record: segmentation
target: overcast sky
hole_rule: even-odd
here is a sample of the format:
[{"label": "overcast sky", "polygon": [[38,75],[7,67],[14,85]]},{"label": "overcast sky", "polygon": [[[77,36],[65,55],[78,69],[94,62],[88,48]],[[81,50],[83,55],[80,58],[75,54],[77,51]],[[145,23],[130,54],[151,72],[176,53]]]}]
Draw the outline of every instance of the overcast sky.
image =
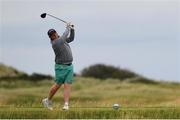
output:
[{"label": "overcast sky", "polygon": [[0,43],[0,62],[17,68],[28,73],[36,72],[54,75],[54,54],[49,40],[47,34],[48,29],[54,28],[58,31],[60,35],[64,32],[65,26],[63,23],[49,17],[45,19],[40,18],[41,13],[46,12],[71,22],[75,25],[76,33],[74,42],[70,44],[73,52],[74,60],[74,66],[75,72],[79,73],[83,68],[96,63],[104,63],[129,69],[135,72],[151,78],[159,80],[180,81],[180,66],[179,62],[180,58],[179,47],[180,47],[179,40],[179,5],[178,0],[90,0],[34,0],[0,0],[1,9],[0,16],[1,23],[0,36],[1,34]]}]

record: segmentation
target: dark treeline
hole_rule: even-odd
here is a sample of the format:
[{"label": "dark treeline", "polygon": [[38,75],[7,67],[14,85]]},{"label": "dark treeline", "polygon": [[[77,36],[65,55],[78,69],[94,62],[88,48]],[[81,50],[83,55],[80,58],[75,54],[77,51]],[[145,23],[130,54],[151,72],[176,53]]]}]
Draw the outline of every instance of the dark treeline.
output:
[{"label": "dark treeline", "polygon": [[[141,75],[135,73],[127,69],[123,69],[119,67],[116,67],[111,65],[99,64],[94,64],[96,65],[92,65],[83,69],[80,74],[76,74],[75,72],[74,76],[78,76],[87,77],[96,78],[100,80],[105,80],[110,78],[114,79],[125,80],[130,82],[153,83],[157,83],[153,80],[151,80],[141,76]],[[50,75],[42,74],[38,73],[34,73],[30,75],[24,72],[22,72],[12,67],[7,66],[3,64],[0,64],[0,80],[6,80],[10,81],[17,80],[24,80],[37,81],[46,80],[50,80],[54,79],[54,77]]]},{"label": "dark treeline", "polygon": [[92,77],[100,79],[104,79],[111,78],[119,79],[123,80],[128,78],[132,78],[137,76],[139,75],[127,69],[121,69],[120,67],[116,67],[111,65],[100,64],[96,64],[94,65],[93,65],[83,69],[81,73],[82,76],[85,77]]},{"label": "dark treeline", "polygon": [[30,75],[26,74],[22,74],[17,76],[8,76],[0,77],[0,80],[28,80],[35,81],[46,80],[50,80],[54,78],[50,75],[41,74],[37,73],[34,73]]}]

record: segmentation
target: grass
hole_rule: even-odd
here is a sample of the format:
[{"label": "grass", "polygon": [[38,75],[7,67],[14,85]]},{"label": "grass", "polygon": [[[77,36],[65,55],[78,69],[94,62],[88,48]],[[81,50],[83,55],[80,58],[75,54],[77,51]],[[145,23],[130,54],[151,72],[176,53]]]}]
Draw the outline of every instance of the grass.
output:
[{"label": "grass", "polygon": [[21,119],[34,119],[47,118],[51,119],[55,118],[64,119],[70,119],[74,118],[79,119],[85,119],[89,118],[93,119],[97,119],[102,118],[100,119],[107,118],[105,119],[109,118],[113,119],[118,118],[134,118],[132,119],[146,118],[150,119],[153,118],[157,118],[161,119],[166,118],[166,119],[171,118],[175,119],[180,118],[180,109],[178,108],[122,108],[118,110],[114,110],[110,108],[71,108],[71,110],[67,111],[63,111],[58,108],[56,108],[52,111],[50,111],[44,108],[4,108],[0,110],[0,118],[2,119],[6,118],[10,119],[14,118]]},{"label": "grass", "polygon": [[[0,119],[6,118],[9,119],[15,118],[19,119],[23,119],[27,118],[31,119],[40,118],[58,118],[67,119],[72,118],[81,119],[92,118],[90,119],[106,118],[110,118],[114,119],[119,118],[132,118],[137,119],[144,118],[165,119],[172,118],[176,119],[180,118],[180,90],[179,92],[180,85],[179,83],[175,83],[159,82],[151,84],[141,83],[140,82],[134,83],[126,81],[112,80],[111,79],[103,81],[90,78],[84,78],[76,77],[76,82],[72,85],[71,102],[70,100],[71,108],[69,111],[62,111],[63,99],[62,94],[63,90],[62,87],[53,99],[53,105],[55,109],[52,112],[42,107],[41,100],[48,95],[49,88],[53,84],[53,80],[51,81],[47,80],[35,82],[19,80],[13,81],[0,81]],[[117,103],[121,105],[121,108],[117,110],[113,110],[111,107],[113,103]]]}]

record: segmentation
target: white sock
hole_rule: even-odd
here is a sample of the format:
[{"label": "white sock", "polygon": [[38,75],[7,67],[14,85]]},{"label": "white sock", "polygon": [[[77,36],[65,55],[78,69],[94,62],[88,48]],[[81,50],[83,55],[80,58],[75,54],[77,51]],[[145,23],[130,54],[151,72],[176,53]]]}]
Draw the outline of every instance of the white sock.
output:
[{"label": "white sock", "polygon": [[64,105],[68,106],[68,102],[67,103],[66,101]]},{"label": "white sock", "polygon": [[47,98],[46,98],[48,102],[51,102],[51,100],[50,100]]}]

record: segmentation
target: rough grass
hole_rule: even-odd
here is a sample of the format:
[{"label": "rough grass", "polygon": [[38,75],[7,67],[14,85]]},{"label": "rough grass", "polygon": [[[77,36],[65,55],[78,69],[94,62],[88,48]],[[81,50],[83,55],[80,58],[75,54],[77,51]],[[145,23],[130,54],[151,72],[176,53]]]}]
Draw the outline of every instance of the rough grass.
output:
[{"label": "rough grass", "polygon": [[[164,82],[155,84],[147,84],[138,82],[136,83],[129,82],[109,79],[104,81],[100,80],[96,80],[91,78],[76,78],[76,82],[72,85],[71,103],[70,101],[71,107],[70,111],[62,111],[61,109],[63,105],[63,99],[62,95],[63,89],[61,88],[54,98],[53,101],[54,110],[50,111],[42,107],[41,100],[48,95],[49,88],[53,83],[53,81],[48,81],[48,80],[36,82],[26,81],[21,80],[19,81],[0,81],[0,119],[5,118],[9,119],[14,118],[20,119],[21,118],[27,118],[31,119],[40,118],[60,118],[65,119],[74,118],[78,119],[83,118],[89,118],[93,119],[104,118],[138,118],[153,118],[157,119],[180,118],[180,90],[179,92],[180,84],[178,83],[168,83]],[[121,105],[121,108],[118,110],[113,110],[111,107],[113,103],[117,103]]]}]

